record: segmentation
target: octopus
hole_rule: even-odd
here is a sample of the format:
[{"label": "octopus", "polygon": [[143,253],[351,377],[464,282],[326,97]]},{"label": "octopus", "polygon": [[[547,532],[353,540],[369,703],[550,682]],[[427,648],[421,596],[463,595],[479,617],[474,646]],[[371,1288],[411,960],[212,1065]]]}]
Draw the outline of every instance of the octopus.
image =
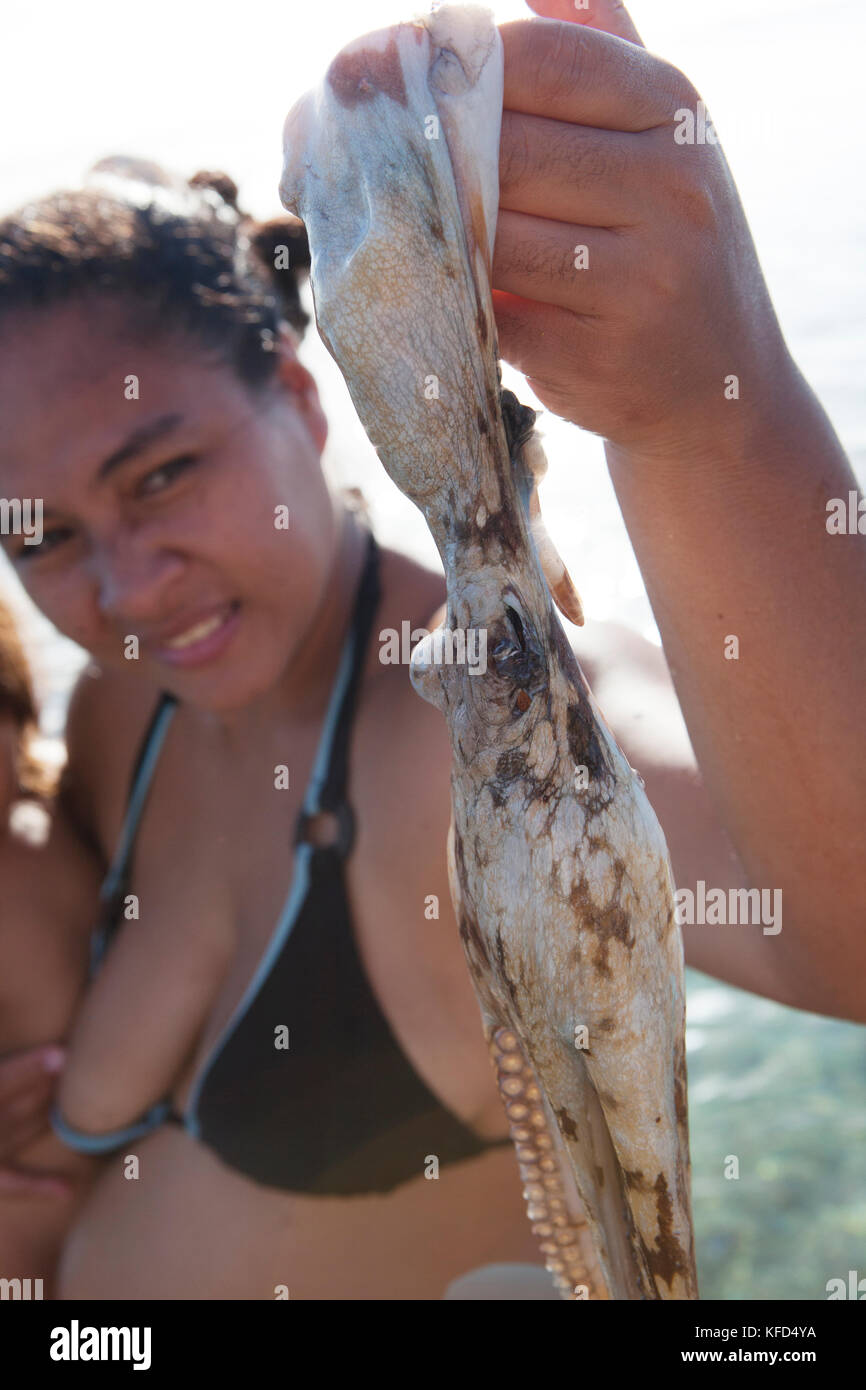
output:
[{"label": "octopus", "polygon": [[497,209],[504,62],[501,38],[489,10],[454,5],[356,39],[336,55],[319,85],[296,102],[285,121],[282,204],[306,226],[311,254],[310,279],[318,331],[346,380],[356,411],[389,476],[422,511],[441,556],[447,587],[446,630],[483,633],[488,656],[483,669],[442,658],[442,631],[426,636],[411,653],[410,679],[419,694],[443,711],[452,748],[452,817],[446,852],[455,913],[519,1167],[529,1221],[563,1299],[688,1299],[698,1297],[691,1216],[684,1022],[683,953],[666,842],[638,775],[629,765],[595,703],[556,611],[582,622],[578,596],[542,524],[536,491],[545,461],[532,410],[502,387],[490,282]]}]

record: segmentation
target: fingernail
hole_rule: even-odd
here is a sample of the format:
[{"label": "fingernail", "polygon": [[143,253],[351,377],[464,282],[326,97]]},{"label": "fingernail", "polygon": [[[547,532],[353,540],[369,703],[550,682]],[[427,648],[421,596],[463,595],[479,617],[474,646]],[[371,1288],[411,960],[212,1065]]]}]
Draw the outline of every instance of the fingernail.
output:
[{"label": "fingernail", "polygon": [[43,1069],[49,1073],[57,1073],[61,1071],[65,1063],[65,1053],[61,1048],[55,1047],[47,1048],[42,1057],[42,1061]]}]

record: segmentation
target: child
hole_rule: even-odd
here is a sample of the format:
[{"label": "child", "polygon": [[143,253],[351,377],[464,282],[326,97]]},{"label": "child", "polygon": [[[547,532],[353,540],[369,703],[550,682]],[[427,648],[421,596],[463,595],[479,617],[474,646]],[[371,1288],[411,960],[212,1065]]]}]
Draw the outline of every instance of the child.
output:
[{"label": "child", "polygon": [[[33,737],[37,728],[37,714],[26,660],[9,611],[0,601],[0,1057],[66,1037],[86,981],[89,932],[95,916],[99,881],[98,866],[61,813],[50,773],[33,754]],[[31,1280],[30,1297],[39,1297],[39,1286],[31,1281],[42,1279],[42,1297],[50,1297],[52,1275],[65,1234],[97,1165],[95,1161],[70,1152],[45,1126],[45,1130],[15,1155],[16,1166],[67,1178],[69,1184],[36,1196],[0,1191],[0,1280]]]}]

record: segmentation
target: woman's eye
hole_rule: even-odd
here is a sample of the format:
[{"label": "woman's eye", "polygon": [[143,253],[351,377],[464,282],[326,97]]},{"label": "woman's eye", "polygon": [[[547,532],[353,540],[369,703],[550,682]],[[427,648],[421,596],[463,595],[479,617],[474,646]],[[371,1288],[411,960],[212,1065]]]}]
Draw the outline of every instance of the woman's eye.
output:
[{"label": "woman's eye", "polygon": [[40,543],[26,544],[20,548],[14,556],[15,562],[37,559],[50,554],[73,535],[71,528],[65,527],[57,527],[48,531],[44,531]]},{"label": "woman's eye", "polygon": [[197,463],[195,456],[185,455],[169,461],[148,473],[140,482],[137,491],[139,495],[151,495],[165,490],[179,475]]}]

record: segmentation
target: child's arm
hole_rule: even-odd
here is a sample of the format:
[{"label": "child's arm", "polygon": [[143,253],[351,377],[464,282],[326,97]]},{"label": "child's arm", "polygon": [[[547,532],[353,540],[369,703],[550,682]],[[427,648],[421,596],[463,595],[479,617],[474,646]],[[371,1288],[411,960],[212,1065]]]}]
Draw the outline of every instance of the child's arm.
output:
[{"label": "child's arm", "polygon": [[73,1181],[64,1173],[47,1173],[21,1166],[20,1159],[35,1140],[49,1132],[49,1116],[56,1092],[57,1076],[65,1061],[65,1051],[53,1043],[16,1051],[0,1057],[0,1196],[66,1195]]},{"label": "child's arm", "polygon": [[64,1053],[51,1043],[65,1038],[85,987],[88,941],[96,906],[98,870],[55,804],[42,841],[15,830],[15,817],[0,839],[0,871],[4,889],[0,906],[0,1163],[7,1165],[0,1170],[0,1277],[42,1279],[46,1297],[65,1235],[98,1165],[66,1149],[48,1128],[48,1109]]}]

